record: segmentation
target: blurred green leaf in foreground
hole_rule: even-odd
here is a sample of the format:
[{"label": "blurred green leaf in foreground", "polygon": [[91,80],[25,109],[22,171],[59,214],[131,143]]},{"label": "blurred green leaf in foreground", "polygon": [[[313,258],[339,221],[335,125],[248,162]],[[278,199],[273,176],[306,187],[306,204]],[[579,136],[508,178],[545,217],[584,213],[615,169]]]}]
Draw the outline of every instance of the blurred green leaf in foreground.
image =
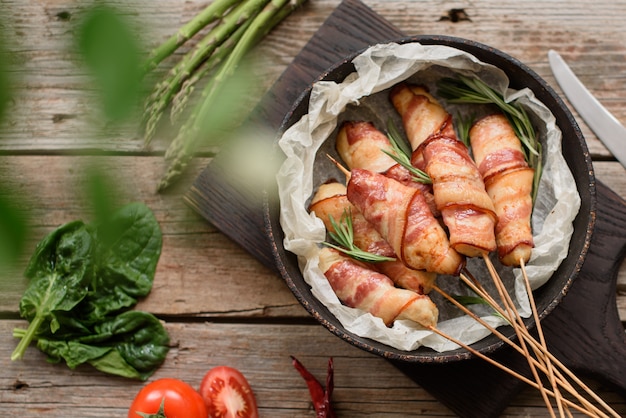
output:
[{"label": "blurred green leaf in foreground", "polygon": [[100,3],[91,8],[80,22],[76,34],[76,41],[79,52],[94,79],[96,89],[100,95],[105,117],[112,121],[118,121],[127,117],[131,114],[138,101],[141,90],[141,67],[140,48],[129,21],[113,7]]},{"label": "blurred green leaf in foreground", "polygon": [[26,246],[29,231],[28,218],[28,214],[26,210],[18,204],[18,199],[15,194],[3,187],[0,191],[0,267],[15,267]]}]

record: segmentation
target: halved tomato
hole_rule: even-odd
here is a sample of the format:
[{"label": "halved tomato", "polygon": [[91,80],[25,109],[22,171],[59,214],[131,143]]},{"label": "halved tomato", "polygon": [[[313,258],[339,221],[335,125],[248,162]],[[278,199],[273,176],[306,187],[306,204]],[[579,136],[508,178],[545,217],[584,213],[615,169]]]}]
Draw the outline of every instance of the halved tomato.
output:
[{"label": "halved tomato", "polygon": [[218,417],[223,418],[258,418],[258,412],[256,400],[251,388],[247,380],[240,371],[234,368],[226,366],[218,366],[208,371],[202,380],[199,391],[205,402],[210,418]]},{"label": "halved tomato", "polygon": [[128,418],[150,417],[185,418],[207,418],[207,409],[203,399],[197,391],[188,384],[180,380],[171,378],[163,378],[154,381],[146,385],[139,391],[129,409]]}]

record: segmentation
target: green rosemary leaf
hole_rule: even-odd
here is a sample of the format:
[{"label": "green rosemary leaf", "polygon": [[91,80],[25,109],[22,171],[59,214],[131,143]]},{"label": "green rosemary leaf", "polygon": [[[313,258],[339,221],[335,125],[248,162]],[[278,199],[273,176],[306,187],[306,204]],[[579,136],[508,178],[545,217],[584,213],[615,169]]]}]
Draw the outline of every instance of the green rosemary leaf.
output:
[{"label": "green rosemary leaf", "polygon": [[403,140],[403,137],[393,120],[389,119],[387,123],[388,137],[395,151],[399,154],[405,155],[409,159],[412,152],[411,148],[407,141]]},{"label": "green rosemary leaf", "polygon": [[[483,305],[491,307],[493,306],[485,299],[478,296],[455,295],[451,296],[458,302],[464,306],[467,307],[471,305]],[[507,320],[501,314],[494,309],[493,314],[494,315],[501,318]]]},{"label": "green rosemary leaf", "polygon": [[472,126],[475,119],[473,115],[466,116],[458,115],[456,119],[458,124],[456,124],[459,138],[468,148],[470,147],[469,132]]},{"label": "green rosemary leaf", "polygon": [[431,184],[432,182],[428,174],[412,165],[410,159],[411,151],[406,142],[402,140],[402,136],[391,120],[388,123],[388,137],[392,146],[392,151],[386,150],[381,150],[396,162],[408,170],[411,174],[414,181],[426,184]]},{"label": "green rosemary leaf", "polygon": [[328,242],[323,242],[323,244],[340,251],[357,260],[367,262],[373,262],[394,261],[395,258],[383,256],[367,252],[357,247],[354,243],[354,239],[352,223],[352,215],[350,210],[345,210],[339,222],[337,222],[331,214],[329,218],[334,231],[335,232],[329,232],[330,237],[340,245],[336,245]]}]

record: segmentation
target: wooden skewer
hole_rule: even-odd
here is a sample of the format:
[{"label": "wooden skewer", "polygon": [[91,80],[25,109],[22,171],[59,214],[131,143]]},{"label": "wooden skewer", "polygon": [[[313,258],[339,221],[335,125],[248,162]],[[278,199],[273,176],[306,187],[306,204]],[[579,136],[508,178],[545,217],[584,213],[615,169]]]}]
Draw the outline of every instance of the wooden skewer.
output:
[{"label": "wooden skewer", "polygon": [[[531,359],[531,355],[521,329],[525,327],[522,319],[504,285],[489,258],[488,254],[484,252],[483,259],[487,266],[504,306],[511,324],[518,323],[519,326],[513,326],[519,341],[520,347],[522,348],[527,359]],[[555,417],[551,402],[548,398],[534,362],[530,361],[528,362],[532,375],[538,383],[540,388],[540,392],[548,410],[551,416]],[[562,418],[563,418],[563,411],[561,405],[561,397],[554,380],[550,380],[555,394],[555,399]],[[534,349],[535,355],[547,365],[545,358]],[[548,375],[552,374],[548,367]]]},{"label": "wooden skewer", "polygon": [[[531,308],[542,348],[547,352],[548,350],[538,313],[528,278],[526,273],[524,260],[520,258],[520,266],[522,273]],[[542,358],[544,358],[548,372],[548,378],[552,386],[554,391],[557,396],[555,400],[561,417],[565,417],[565,413],[561,395],[557,385],[554,373],[554,367],[548,356]]]},{"label": "wooden skewer", "polygon": [[[539,343],[530,333],[523,324],[523,322],[514,322],[510,321],[512,325],[519,327],[525,340],[540,352],[540,357],[549,361],[559,369],[554,369],[554,373],[559,377],[558,381],[567,391],[578,399],[581,403],[587,407],[588,412],[593,411],[598,416],[608,416],[579,394],[567,380],[559,370],[561,370],[587,393],[611,415],[617,418],[620,416],[573,373],[556,358],[549,351],[546,346]],[[485,258],[491,275],[497,285],[503,286],[498,274],[488,258]],[[534,307],[534,314],[538,316],[536,312],[536,306],[532,303]],[[470,282],[469,285],[476,287],[476,285]],[[532,292],[529,292],[529,297],[532,297]],[[525,275],[525,268],[523,272]]]},{"label": "wooden skewer", "polygon": [[329,154],[327,152],[326,157],[338,168],[346,177],[347,182],[349,180],[351,176],[351,172],[333,157]]},{"label": "wooden skewer", "polygon": [[[494,328],[447,293],[437,286],[432,288],[439,293],[469,316],[477,321],[496,336],[504,342],[526,357],[540,370],[545,373],[548,373],[543,363],[532,357],[528,357],[524,350],[496,329]],[[537,382],[533,382],[535,383],[530,385],[542,391],[541,384]],[[554,393],[543,388],[546,394],[554,396]],[[581,412],[586,412],[586,410],[581,407],[577,408]],[[498,313],[502,315],[500,307]],[[463,346],[455,341],[454,342],[458,345]],[[479,290],[478,294],[482,297]],[[514,374],[511,374],[515,377],[518,377]],[[437,333],[441,335],[441,331]],[[442,335],[445,339],[446,336]]]},{"label": "wooden skewer", "polygon": [[[514,377],[531,386],[538,389],[540,385],[536,382],[507,367],[493,359],[482,353],[481,353],[470,346],[450,336],[433,326],[431,326],[426,328],[467,350],[474,355],[484,360]],[[589,411],[577,404],[564,398],[564,403],[582,413],[589,414]],[[546,393],[551,396],[555,396],[553,392],[547,389],[546,388]],[[601,415],[590,415],[593,416],[607,416],[603,414]]]},{"label": "wooden skewer", "polygon": [[[475,279],[470,279],[463,275],[459,275],[461,279],[478,295],[484,299],[502,316],[513,326],[519,328],[522,334],[522,338],[530,344],[536,354],[537,358],[530,356],[526,356],[530,362],[547,375],[549,372],[545,364],[545,358],[547,357],[555,364],[580,385],[585,385],[568,370],[557,359],[536,341],[523,324],[523,321],[519,322],[513,320],[508,315],[482,287]],[[554,381],[557,388],[559,384],[566,390],[576,398],[585,408],[578,406],[576,409],[592,416],[609,417],[605,413],[581,396],[558,369],[553,372],[556,374]],[[438,287],[434,288],[450,301],[466,313],[478,321],[497,337],[511,346],[522,355],[525,355],[524,350],[488,324]],[[559,401],[563,403],[564,407],[572,407],[571,402],[564,399],[552,391],[546,390],[546,394],[553,396]],[[594,399],[604,406],[610,414],[618,418],[618,415],[600,399],[596,399],[598,395],[593,394]],[[539,389],[540,384],[536,384],[535,388]],[[582,386],[585,390],[590,391],[590,389]],[[500,280],[498,275],[495,280]],[[563,414],[568,411],[562,411]]]}]

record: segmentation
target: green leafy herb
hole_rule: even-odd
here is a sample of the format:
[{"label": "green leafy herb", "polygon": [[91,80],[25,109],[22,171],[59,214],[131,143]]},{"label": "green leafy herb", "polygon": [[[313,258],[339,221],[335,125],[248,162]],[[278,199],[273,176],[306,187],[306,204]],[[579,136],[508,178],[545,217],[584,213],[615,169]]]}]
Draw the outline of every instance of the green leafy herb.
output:
[{"label": "green leafy herb", "polygon": [[458,115],[456,119],[457,121],[456,126],[459,139],[465,144],[465,146],[469,148],[470,146],[469,132],[475,119],[474,116],[466,116]]},{"label": "green leafy herb", "polygon": [[502,95],[479,79],[459,76],[458,79],[444,78],[438,84],[438,93],[450,103],[465,104],[492,104],[497,106],[507,117],[511,123],[514,130],[523,145],[526,159],[530,167],[535,169],[533,193],[533,201],[536,196],[539,181],[542,169],[542,146],[536,135],[535,130],[525,109],[516,103],[505,101]]},{"label": "green leafy herb", "polygon": [[54,230],[39,243],[25,271],[25,275],[31,281],[20,301],[20,315],[30,322],[27,329],[15,329],[14,335],[21,339],[12,355],[12,361],[21,358],[31,341],[37,341],[38,348],[47,354],[52,361],[64,359],[71,369],[82,363],[88,363],[103,371],[129,377],[145,379],[162,363],[168,350],[169,336],[159,320],[149,313],[127,310],[151,290],[156,265],[160,256],[162,240],[160,228],[150,209],[141,203],[131,203],[114,212],[106,223],[86,224],[81,221],[70,222]]},{"label": "green leafy herb", "polygon": [[330,237],[340,245],[336,245],[331,243],[325,242],[322,244],[336,249],[344,253],[357,260],[368,262],[376,262],[391,261],[396,260],[393,258],[379,255],[367,252],[357,247],[354,243],[354,238],[352,222],[352,215],[350,210],[345,210],[341,218],[338,223],[331,214],[330,217],[330,222],[335,232],[329,232]]},{"label": "green leafy herb", "polygon": [[396,162],[408,170],[411,174],[414,181],[426,184],[431,184],[432,182],[428,174],[412,165],[410,159],[411,151],[406,142],[402,140],[402,136],[393,122],[390,120],[388,123],[388,137],[392,146],[392,150],[381,150],[386,154],[392,158]]},{"label": "green leafy herb", "polygon": [[[488,306],[494,308],[488,301],[481,297],[477,296],[455,295],[454,294],[453,298],[461,304],[466,307],[472,305],[483,305]],[[494,315],[503,319],[506,320],[501,314],[494,309],[493,314]]]},{"label": "green leafy herb", "polygon": [[[37,340],[37,347],[46,354],[51,362],[59,362],[64,360],[69,368],[73,369],[82,364],[90,364],[97,369],[103,372],[129,378],[145,380],[160,366],[168,351],[169,337],[159,320],[150,313],[131,310],[112,317],[107,317],[88,330],[91,332],[66,339],[59,339],[52,335],[41,335]],[[14,336],[21,337],[23,330],[14,330]]]}]

